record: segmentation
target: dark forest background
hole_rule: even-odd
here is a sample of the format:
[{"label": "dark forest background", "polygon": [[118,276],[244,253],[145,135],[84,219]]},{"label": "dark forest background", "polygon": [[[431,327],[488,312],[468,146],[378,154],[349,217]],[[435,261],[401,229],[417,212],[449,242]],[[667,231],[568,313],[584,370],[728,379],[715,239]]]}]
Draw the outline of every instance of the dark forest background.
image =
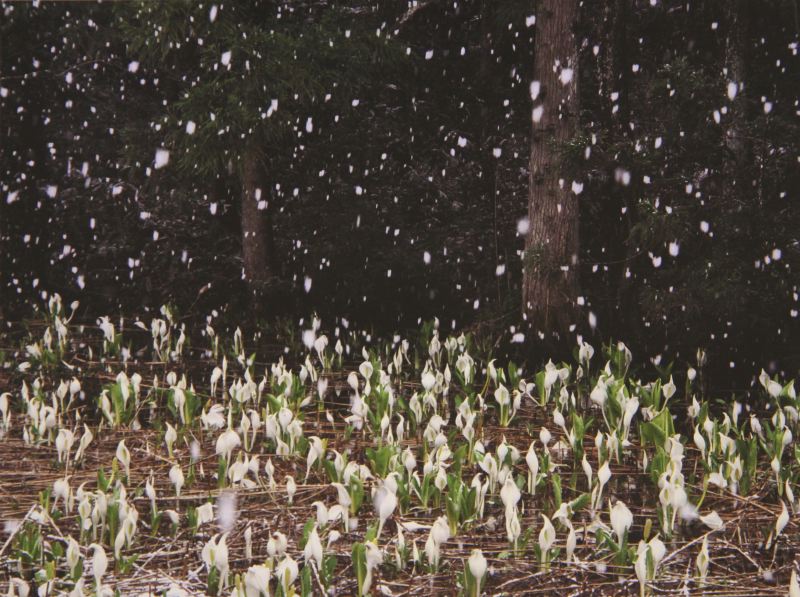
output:
[{"label": "dark forest background", "polygon": [[[800,69],[798,65],[798,4],[792,0],[617,0],[578,2],[574,33],[579,113],[577,131],[566,143],[547,143],[569,193],[578,194],[580,243],[576,327],[544,342],[523,322],[522,281],[531,153],[533,64],[544,40],[536,23],[544,9],[534,0],[417,1],[413,2],[288,2],[2,3],[0,70],[0,310],[7,323],[31,316],[46,292],[81,301],[79,317],[89,322],[101,314],[143,315],[169,303],[183,321],[203,320],[212,313],[226,325],[264,326],[317,313],[332,326],[342,321],[383,334],[415,328],[436,315],[445,329],[479,329],[498,334],[526,333],[525,343],[508,348],[534,358],[539,350],[571,349],[579,332],[592,343],[624,340],[642,360],[694,362],[697,347],[706,348],[716,389],[745,388],[762,367],[797,374],[800,357],[800,276]],[[259,238],[257,276],[244,276],[246,253],[243,226],[252,225]]]}]

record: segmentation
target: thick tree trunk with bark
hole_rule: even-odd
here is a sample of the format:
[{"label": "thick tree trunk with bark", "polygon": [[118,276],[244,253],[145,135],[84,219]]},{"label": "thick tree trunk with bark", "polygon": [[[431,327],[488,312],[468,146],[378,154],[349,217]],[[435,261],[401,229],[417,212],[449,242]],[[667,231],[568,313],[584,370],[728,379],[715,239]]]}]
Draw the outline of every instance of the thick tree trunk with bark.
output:
[{"label": "thick tree trunk with bark", "polygon": [[259,201],[268,201],[267,192],[264,182],[264,168],[260,152],[251,148],[244,154],[242,168],[242,195],[241,216],[242,250],[244,278],[255,293],[261,292],[272,274],[269,261],[270,235],[270,223],[268,217],[268,209],[259,209]]},{"label": "thick tree trunk with bark", "polygon": [[578,291],[579,214],[578,199],[571,187],[572,180],[564,175],[559,152],[561,147],[573,137],[577,130],[578,118],[578,70],[577,49],[573,28],[577,15],[577,0],[543,0],[538,14],[533,79],[539,83],[539,94],[533,101],[533,123],[530,168],[528,217],[529,225],[523,258],[523,310],[533,328],[551,338],[565,338],[574,319]]}]

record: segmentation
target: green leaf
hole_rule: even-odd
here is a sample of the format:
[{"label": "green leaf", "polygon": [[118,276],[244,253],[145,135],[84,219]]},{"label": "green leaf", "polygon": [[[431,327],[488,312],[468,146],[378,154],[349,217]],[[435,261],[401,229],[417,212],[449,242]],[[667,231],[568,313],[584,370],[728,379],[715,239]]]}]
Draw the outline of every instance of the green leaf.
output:
[{"label": "green leaf", "polygon": [[562,500],[562,494],[561,479],[559,474],[555,473],[551,476],[551,481],[553,489],[554,505],[555,509],[557,509],[561,506]]},{"label": "green leaf", "polygon": [[571,508],[574,513],[580,511],[588,505],[590,501],[590,494],[586,493],[583,493],[571,502],[570,503]]},{"label": "green leaf", "polygon": [[367,571],[366,562],[366,546],[362,543],[354,543],[352,550],[352,559],[353,565],[356,575],[359,596],[363,594],[363,589]]},{"label": "green leaf", "polygon": [[305,524],[303,528],[302,537],[300,543],[298,547],[302,550],[305,546],[308,540],[308,538],[314,527],[317,522],[313,519],[309,519]]},{"label": "green leaf", "polygon": [[643,444],[649,442],[658,447],[662,447],[667,438],[675,434],[672,417],[668,408],[665,408],[649,422],[641,424],[639,428],[640,432],[640,436]]},{"label": "green leaf", "polygon": [[307,597],[313,594],[313,586],[312,582],[311,573],[310,563],[307,563],[303,568],[301,575],[301,593],[303,597]]}]

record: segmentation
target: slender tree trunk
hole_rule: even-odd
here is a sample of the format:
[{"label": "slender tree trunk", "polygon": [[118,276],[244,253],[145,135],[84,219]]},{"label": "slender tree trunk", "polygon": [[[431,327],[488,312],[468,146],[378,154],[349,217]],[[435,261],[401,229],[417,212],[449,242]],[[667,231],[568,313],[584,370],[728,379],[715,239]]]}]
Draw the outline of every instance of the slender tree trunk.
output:
[{"label": "slender tree trunk", "polygon": [[[4,321],[6,318],[3,305],[10,299],[10,292],[2,286],[8,278],[8,250],[4,250],[0,252],[0,286],[3,290],[0,293],[0,321]],[[0,202],[0,246],[8,242],[7,217],[7,200]],[[5,140],[8,133],[8,118],[6,112],[3,108],[4,103],[0,107],[0,138]],[[0,76],[5,76],[4,62],[6,38],[5,35],[0,41]]]},{"label": "slender tree trunk", "polygon": [[[606,147],[612,147],[622,143],[629,137],[630,108],[629,95],[631,67],[628,46],[628,23],[632,9],[630,0],[612,0],[605,6],[605,17],[601,30],[601,46],[598,75],[602,99],[601,106],[606,112]],[[616,160],[612,160],[607,166],[604,194],[608,197],[604,211],[604,222],[609,222],[608,229],[603,232],[620,241],[610,248],[609,255],[614,262],[611,266],[611,288],[609,294],[609,309],[604,319],[611,329],[623,329],[638,305],[630,292],[631,280],[627,273],[637,248],[631,241],[631,231],[636,223],[636,195],[630,187],[621,185],[615,181]]]},{"label": "slender tree trunk", "polygon": [[[492,231],[495,262],[492,266],[493,270],[499,263],[499,246],[498,241],[499,233],[497,225],[498,202],[497,189],[497,159],[493,156],[491,144],[492,128],[492,114],[494,114],[496,81],[492,74],[493,70],[492,45],[493,47],[492,27],[495,0],[483,0],[480,13],[481,24],[480,31],[481,38],[479,43],[481,48],[478,80],[482,82],[481,97],[479,142],[481,170],[485,198],[492,207],[493,213],[492,223],[494,227]],[[500,277],[496,276],[497,296],[497,303],[501,305]]]},{"label": "slender tree trunk", "polygon": [[736,93],[734,98],[730,99],[730,89],[726,89],[729,103],[728,125],[725,132],[725,150],[722,186],[723,201],[728,205],[735,204],[738,212],[742,207],[749,182],[751,146],[745,132],[747,116],[746,91],[743,85],[747,78],[745,57],[747,50],[747,18],[748,0],[729,0],[727,11],[728,30],[726,40],[725,56],[726,78],[728,85],[735,85]]},{"label": "slender tree trunk", "polygon": [[243,158],[242,171],[242,198],[241,215],[242,249],[244,278],[255,293],[262,291],[265,284],[270,278],[272,273],[269,263],[268,251],[270,243],[270,223],[268,217],[269,209],[259,209],[259,202],[268,200],[267,191],[265,187],[263,165],[260,153],[252,148],[247,150]]},{"label": "slender tree trunk", "polygon": [[578,294],[579,211],[577,195],[572,191],[570,177],[565,177],[558,151],[576,134],[578,119],[578,71],[577,48],[573,28],[577,15],[577,0],[543,0],[538,16],[535,47],[534,78],[540,85],[539,95],[534,99],[528,207],[529,226],[523,259],[523,308],[530,324],[551,339],[565,337],[574,321],[576,299]]},{"label": "slender tree trunk", "polygon": [[[630,0],[613,0],[606,4],[604,21],[601,27],[601,46],[598,77],[601,95],[609,110],[614,104],[618,107],[614,114],[614,118],[619,124],[622,134],[626,131],[627,121],[629,117],[629,104],[628,100],[630,67],[628,66],[627,33],[627,24],[630,8]],[[616,100],[610,99],[616,93]]]}]

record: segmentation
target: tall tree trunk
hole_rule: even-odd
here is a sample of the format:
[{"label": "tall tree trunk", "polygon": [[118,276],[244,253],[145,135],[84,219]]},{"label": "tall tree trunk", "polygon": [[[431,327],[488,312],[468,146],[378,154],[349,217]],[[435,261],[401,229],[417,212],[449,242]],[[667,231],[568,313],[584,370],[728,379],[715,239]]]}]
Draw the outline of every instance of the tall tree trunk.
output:
[{"label": "tall tree trunk", "polygon": [[255,294],[260,294],[272,273],[269,262],[270,234],[269,209],[259,209],[259,201],[268,201],[267,192],[264,182],[264,169],[261,154],[256,148],[250,148],[244,154],[242,168],[242,201],[241,212],[242,254],[245,279]]},{"label": "tall tree trunk", "polygon": [[[480,57],[478,79],[481,83],[480,99],[481,97],[480,124],[478,143],[480,152],[481,178],[483,182],[485,205],[490,205],[493,212],[492,221],[492,240],[495,262],[491,266],[493,271],[499,263],[499,246],[498,241],[499,233],[497,225],[498,206],[497,183],[497,160],[494,156],[491,144],[492,133],[496,131],[492,127],[492,117],[496,100],[496,92],[497,84],[493,72],[493,38],[492,27],[495,16],[494,10],[495,0],[483,0],[480,11],[481,24],[480,29]],[[501,305],[500,277],[495,276],[497,291],[497,302]]]},{"label": "tall tree trunk", "polygon": [[725,150],[722,186],[723,201],[728,205],[736,205],[736,211],[741,210],[749,182],[751,147],[745,131],[747,118],[746,89],[742,87],[746,79],[747,26],[748,20],[748,0],[729,0],[727,11],[728,30],[726,39],[725,56],[726,78],[728,85],[735,85],[736,93],[734,98],[730,99],[730,89],[726,89],[730,103],[727,126],[725,132]]},{"label": "tall tree trunk", "polygon": [[571,189],[571,180],[563,175],[559,155],[560,148],[575,135],[578,121],[578,70],[577,49],[573,28],[577,15],[577,0],[543,0],[538,16],[535,47],[534,78],[540,85],[539,95],[534,99],[528,207],[529,226],[523,259],[523,308],[531,326],[551,339],[566,336],[574,319],[578,287],[579,218],[578,198]]},{"label": "tall tree trunk", "polygon": [[[629,114],[629,104],[628,100],[630,67],[628,66],[627,31],[627,25],[630,9],[630,0],[613,0],[606,4],[604,12],[604,21],[600,27],[601,43],[598,74],[600,93],[610,112],[613,105],[617,105],[617,109],[614,113],[614,120],[619,123],[620,132],[624,134],[627,129]],[[616,92],[616,100],[611,99]],[[607,109],[605,104],[602,109]]]},{"label": "tall tree trunk", "polygon": [[[613,0],[606,4],[604,12],[605,18],[600,29],[601,48],[598,63],[598,75],[602,109],[605,113],[606,147],[613,147],[625,142],[629,135],[630,106],[629,95],[631,66],[628,45],[628,23],[632,9],[630,0]],[[603,193],[609,200],[604,202],[603,218],[603,234],[620,241],[608,247],[608,254],[611,261],[609,278],[611,282],[607,301],[610,307],[603,318],[610,329],[623,329],[638,304],[631,292],[631,279],[628,274],[630,264],[637,250],[636,244],[631,241],[631,231],[636,223],[637,210],[636,206],[637,196],[629,186],[620,185],[615,179],[615,172],[619,162],[615,159],[608,162]]]}]

